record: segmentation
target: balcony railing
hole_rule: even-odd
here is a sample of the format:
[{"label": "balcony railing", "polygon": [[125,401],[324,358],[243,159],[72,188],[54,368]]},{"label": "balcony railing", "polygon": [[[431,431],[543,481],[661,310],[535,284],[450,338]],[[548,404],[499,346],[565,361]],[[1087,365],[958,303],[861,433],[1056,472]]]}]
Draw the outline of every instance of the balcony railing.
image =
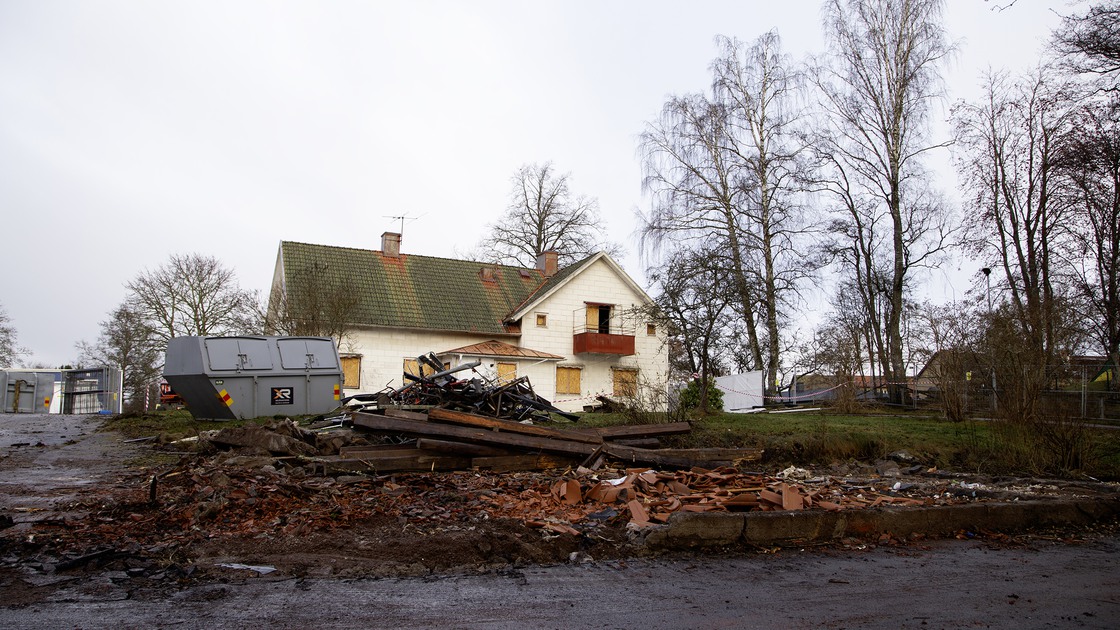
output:
[{"label": "balcony railing", "polygon": [[612,313],[611,317],[593,324],[587,324],[585,311],[579,310],[573,314],[576,322],[573,333],[573,354],[605,354],[626,356],[635,354],[635,336],[633,323],[627,321],[616,313]]}]

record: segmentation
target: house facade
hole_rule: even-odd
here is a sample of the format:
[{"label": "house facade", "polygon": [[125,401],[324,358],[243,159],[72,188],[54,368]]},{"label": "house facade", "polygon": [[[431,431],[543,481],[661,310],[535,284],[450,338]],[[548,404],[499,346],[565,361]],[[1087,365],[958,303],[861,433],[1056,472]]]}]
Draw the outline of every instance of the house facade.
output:
[{"label": "house facade", "polygon": [[345,369],[345,394],[372,393],[404,384],[404,372],[417,373],[416,356],[433,352],[449,367],[480,361],[474,370],[482,377],[504,381],[527,375],[535,391],[565,411],[581,411],[602,395],[620,399],[635,394],[639,387],[666,388],[668,363],[665,332],[639,314],[652,300],[605,252],[559,269],[555,253],[542,254],[535,269],[401,253],[399,233],[384,233],[381,251],[287,242],[280,243],[272,287],[271,304],[283,303],[282,296],[311,271],[322,285],[348,296],[345,333],[339,349]]}]

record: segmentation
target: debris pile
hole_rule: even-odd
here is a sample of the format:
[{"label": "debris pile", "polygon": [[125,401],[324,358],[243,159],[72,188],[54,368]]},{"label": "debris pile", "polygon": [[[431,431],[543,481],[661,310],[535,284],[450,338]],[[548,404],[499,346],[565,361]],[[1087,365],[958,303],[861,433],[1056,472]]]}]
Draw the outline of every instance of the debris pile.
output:
[{"label": "debris pile", "polygon": [[419,374],[404,373],[406,383],[398,388],[389,388],[375,394],[352,396],[343,402],[356,410],[396,408],[437,407],[470,412],[486,416],[516,421],[547,420],[554,414],[572,421],[578,420],[578,416],[558,409],[547,400],[534,392],[528,378],[523,376],[504,383],[491,381],[480,376],[464,379],[456,378],[456,374],[480,366],[480,362],[476,361],[446,369],[433,352],[416,358]]},{"label": "debris pile", "polygon": [[415,438],[414,448],[376,446],[364,448],[342,449],[336,458],[318,458],[325,472],[416,470],[454,470],[471,468],[495,471],[531,470],[570,467],[598,468],[608,459],[631,464],[639,463],[669,468],[715,467],[759,460],[763,450],[755,448],[727,449],[664,449],[630,445],[637,439],[640,443],[657,445],[657,436],[687,433],[692,429],[687,422],[573,430],[519,423],[443,408],[432,408],[427,414],[389,409],[380,414],[356,412],[351,415],[354,429],[389,436]]},{"label": "debris pile", "polygon": [[889,505],[941,505],[976,500],[963,493],[945,491],[949,482],[941,481],[896,491],[885,482],[876,485],[829,477],[790,482],[776,477],[727,468],[665,472],[644,468],[565,471],[561,474],[536,472],[502,473],[462,471],[436,475],[416,473],[316,476],[282,456],[263,466],[237,466],[229,453],[200,462],[186,460],[177,467],[160,475],[152,495],[134,487],[116,501],[95,498],[85,506],[90,516],[41,524],[38,536],[43,542],[50,538],[61,550],[80,551],[107,545],[116,549],[141,549],[148,554],[166,555],[205,541],[269,539],[299,537],[386,522],[393,528],[417,527],[431,536],[442,531],[477,527],[482,522],[508,520],[553,534],[590,535],[605,526],[638,528],[667,522],[673,513],[811,509],[844,510]]}]

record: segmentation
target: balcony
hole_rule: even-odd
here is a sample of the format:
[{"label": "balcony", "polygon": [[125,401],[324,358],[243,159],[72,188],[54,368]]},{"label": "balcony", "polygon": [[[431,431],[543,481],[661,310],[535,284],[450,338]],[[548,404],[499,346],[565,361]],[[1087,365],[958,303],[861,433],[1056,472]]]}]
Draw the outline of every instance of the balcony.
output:
[{"label": "balcony", "polygon": [[582,316],[582,310],[577,312],[576,322],[582,322],[575,326],[573,339],[573,354],[600,354],[625,356],[635,354],[635,338],[633,325],[625,321],[612,309],[604,309],[600,318],[596,312],[586,317]]},{"label": "balcony", "polygon": [[593,332],[577,332],[573,339],[573,353],[578,354],[606,354],[626,356],[635,354],[635,335],[614,334]]}]

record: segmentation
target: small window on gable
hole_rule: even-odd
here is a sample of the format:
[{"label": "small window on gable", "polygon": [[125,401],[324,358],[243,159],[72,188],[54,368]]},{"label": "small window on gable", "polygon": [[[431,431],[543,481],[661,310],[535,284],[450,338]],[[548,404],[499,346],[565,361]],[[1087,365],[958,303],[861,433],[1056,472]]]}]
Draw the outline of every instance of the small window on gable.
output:
[{"label": "small window on gable", "polygon": [[652,324],[647,324],[647,335],[650,336],[655,336],[657,333],[656,329],[656,325],[651,323]]},{"label": "small window on gable", "polygon": [[536,313],[536,327],[547,327],[547,314],[543,313]]}]

